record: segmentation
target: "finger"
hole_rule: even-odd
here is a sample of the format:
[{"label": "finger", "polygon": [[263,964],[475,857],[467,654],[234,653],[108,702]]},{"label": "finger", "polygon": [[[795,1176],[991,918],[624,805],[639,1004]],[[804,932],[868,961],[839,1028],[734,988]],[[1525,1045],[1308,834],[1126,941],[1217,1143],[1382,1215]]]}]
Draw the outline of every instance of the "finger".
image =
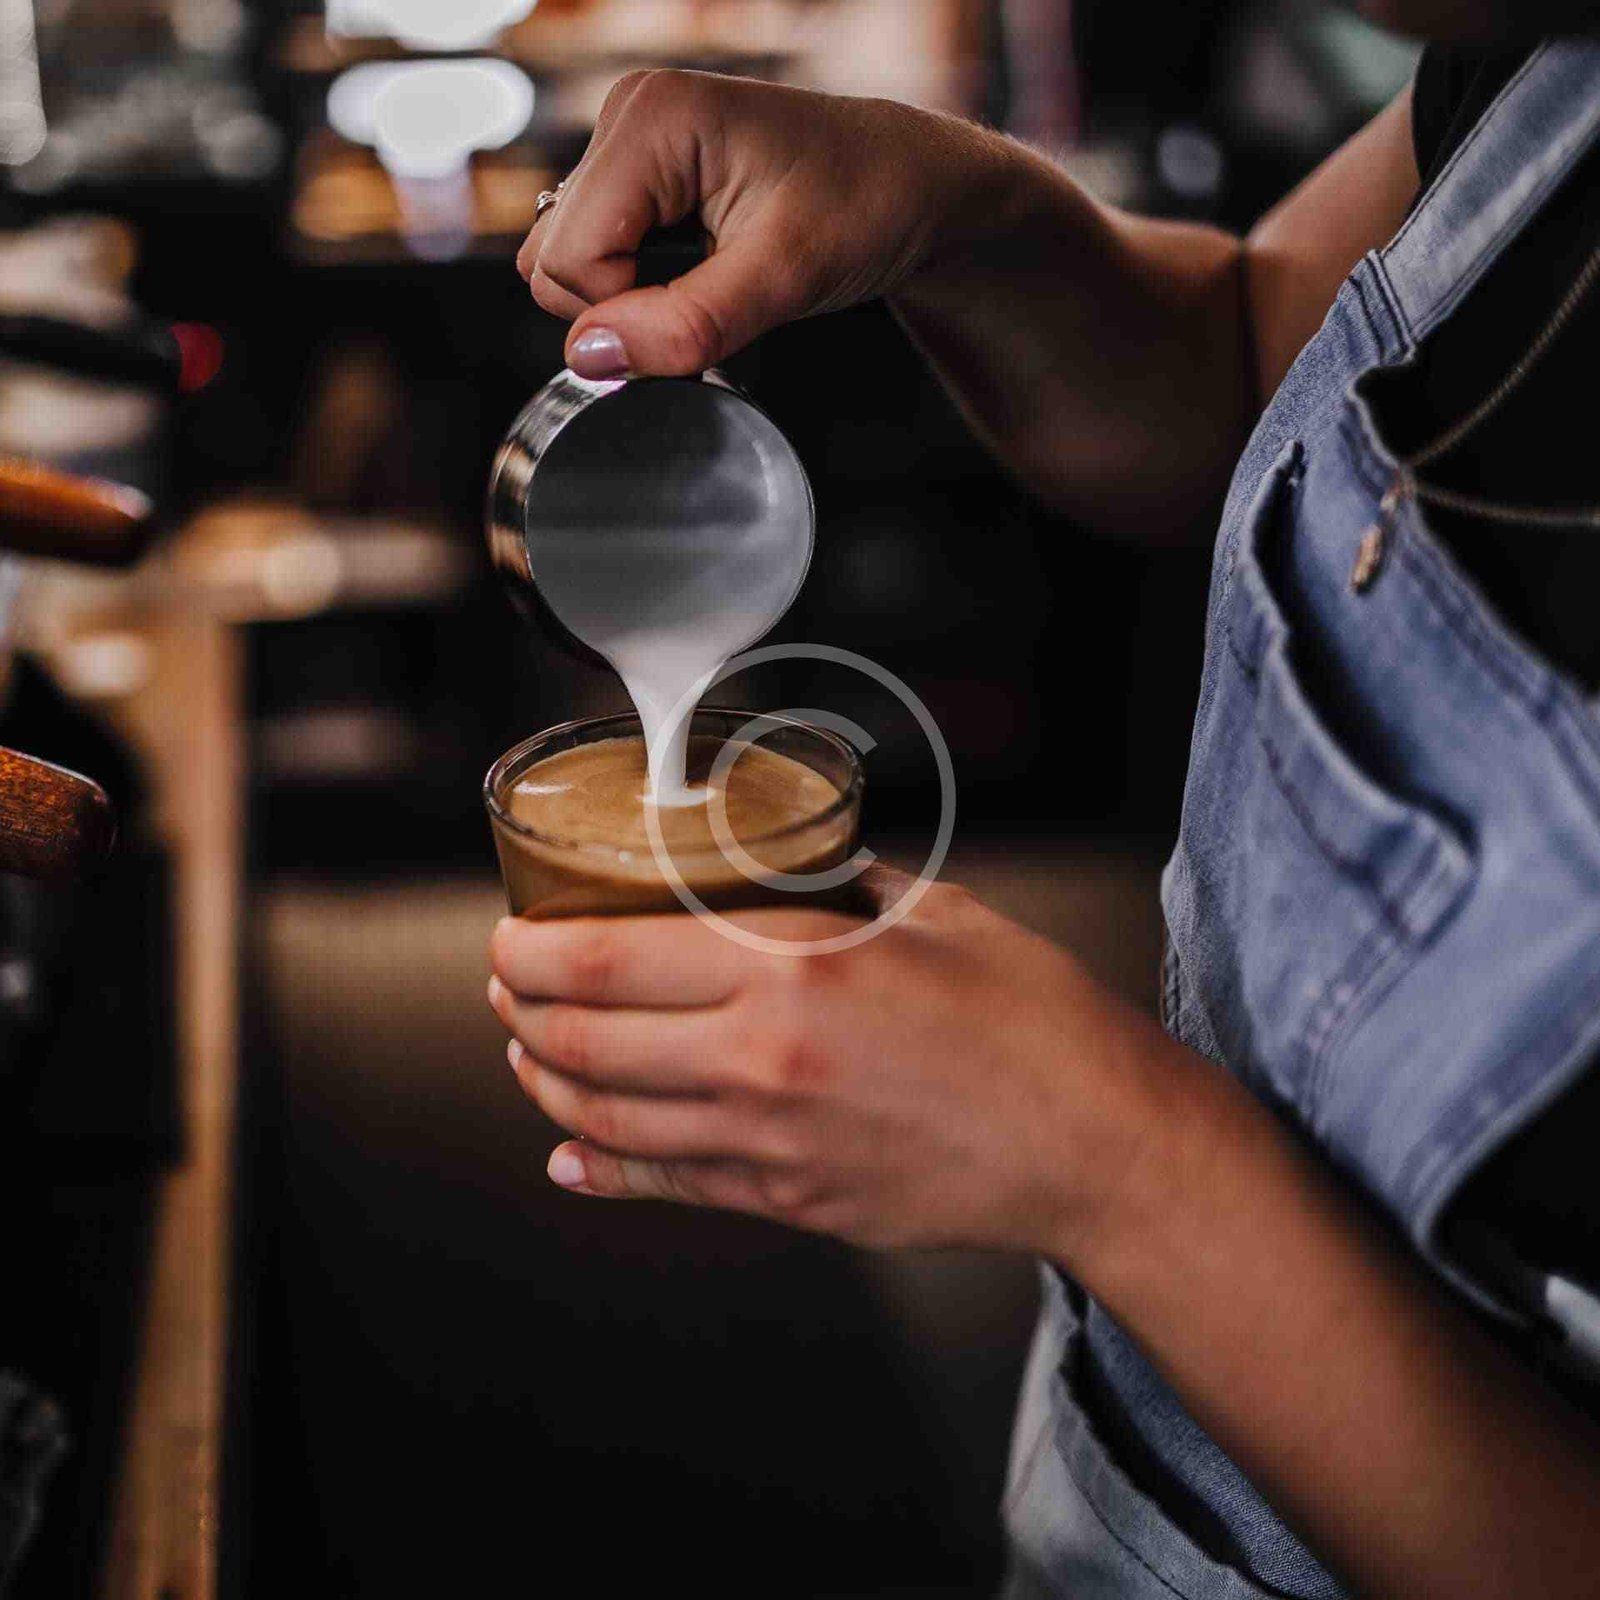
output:
[{"label": "finger", "polygon": [[763,909],[729,914],[727,921],[765,938],[789,941],[802,949],[805,945],[831,940],[858,928],[862,922],[872,922],[891,911],[907,893],[917,888],[921,880],[896,868],[875,862],[829,898],[829,908],[798,911]]},{"label": "finger", "polygon": [[513,1070],[523,1091],[557,1125],[574,1135],[619,1156],[672,1160],[748,1157],[756,1138],[749,1113],[733,1110],[728,1103],[704,1099],[620,1094],[597,1089],[558,1072],[523,1050],[514,1057]]},{"label": "finger", "polygon": [[531,293],[536,302],[542,309],[563,320],[573,322],[590,308],[590,304],[554,282],[536,261],[529,281]]},{"label": "finger", "polygon": [[632,70],[619,78],[608,93],[596,122],[589,150],[599,147],[609,135],[613,127],[638,90],[654,74],[651,68]]},{"label": "finger", "polygon": [[504,985],[522,999],[562,1000],[579,1004],[648,1007],[712,1006],[733,997],[747,977],[752,954],[691,917],[665,915],[653,917],[548,920],[536,922],[505,917],[496,927],[490,943],[491,968]]},{"label": "finger", "polygon": [[[602,147],[612,128],[645,78],[649,76],[648,69],[627,73],[612,86],[602,107],[583,157],[561,186],[563,197],[570,190],[592,155]],[[548,231],[542,226],[552,218],[548,208],[544,214],[536,218],[517,254],[517,269],[525,281],[532,281],[541,244]]]},{"label": "finger", "polygon": [[[562,219],[554,217],[547,235],[538,241],[536,272],[555,290],[580,303],[585,310],[634,289],[638,274],[636,249],[639,242],[601,257],[581,255],[571,248],[562,229]],[[640,230],[640,240],[649,226]],[[574,221],[566,231],[578,225]]]},{"label": "finger", "polygon": [[635,280],[635,255],[647,232],[658,226],[672,224],[694,213],[701,202],[702,148],[720,122],[715,93],[699,75],[669,72],[646,72],[618,83],[603,113],[601,126],[569,180],[561,201],[549,213],[541,242],[543,265],[555,282],[592,304],[630,288]]},{"label": "finger", "polygon": [[853,882],[862,899],[879,914],[891,908],[920,881],[911,874],[880,861],[875,861]]},{"label": "finger", "polygon": [[518,251],[516,258],[516,267],[519,274],[531,286],[541,244],[543,226],[548,217],[547,213],[536,218]]},{"label": "finger", "polygon": [[616,1199],[653,1199],[755,1214],[763,1209],[763,1195],[752,1169],[735,1162],[707,1161],[665,1162],[624,1157],[577,1142],[567,1142],[552,1152],[547,1168],[548,1176],[563,1188],[591,1196]]},{"label": "finger", "polygon": [[742,239],[719,247],[705,262],[670,284],[618,292],[618,277],[632,283],[633,268],[584,272],[581,286],[593,307],[579,316],[567,339],[566,354],[569,365],[582,376],[598,378],[629,375],[691,376],[723,361],[767,330],[799,314],[803,298],[795,291],[793,275],[772,246]]},{"label": "finger", "polygon": [[727,1019],[720,1010],[700,1009],[677,1011],[641,1010],[521,1001],[501,984],[490,1004],[518,1043],[542,1063],[597,1088],[657,1095],[710,1094],[731,1081]]}]

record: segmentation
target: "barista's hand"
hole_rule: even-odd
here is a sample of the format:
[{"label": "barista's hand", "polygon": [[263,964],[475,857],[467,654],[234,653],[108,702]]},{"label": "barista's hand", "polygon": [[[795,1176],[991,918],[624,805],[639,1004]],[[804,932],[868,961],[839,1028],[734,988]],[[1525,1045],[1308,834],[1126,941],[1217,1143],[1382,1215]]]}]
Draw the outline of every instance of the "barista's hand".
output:
[{"label": "barista's hand", "polygon": [[[630,74],[614,86],[586,155],[570,177],[561,200],[531,231],[517,262],[542,307],[575,323],[565,347],[570,366],[582,376],[683,375],[703,371],[774,325],[890,293],[962,228],[994,219],[1002,209],[1008,170],[1034,165],[1017,145],[958,120],[884,101],[845,98],[705,74],[659,70]],[[635,250],[648,230],[698,214],[714,245],[708,261],[669,286],[635,289]]]},{"label": "barista's hand", "polygon": [[[522,1089],[577,1140],[554,1151],[549,1175],[584,1194],[657,1198],[745,1211],[866,1244],[972,1245],[1032,1250],[1066,1261],[1124,1180],[1152,1123],[1145,1062],[1171,1047],[1160,1030],[1109,994],[1061,949],[1011,923],[954,887],[936,886],[905,921],[852,950],[816,956],[757,954],[689,916],[536,923],[505,919],[492,936],[490,1002],[514,1036],[509,1052]],[[763,911],[729,919],[771,938],[815,941],[855,925],[823,912]],[[878,890],[896,900],[909,880],[883,873]]]}]

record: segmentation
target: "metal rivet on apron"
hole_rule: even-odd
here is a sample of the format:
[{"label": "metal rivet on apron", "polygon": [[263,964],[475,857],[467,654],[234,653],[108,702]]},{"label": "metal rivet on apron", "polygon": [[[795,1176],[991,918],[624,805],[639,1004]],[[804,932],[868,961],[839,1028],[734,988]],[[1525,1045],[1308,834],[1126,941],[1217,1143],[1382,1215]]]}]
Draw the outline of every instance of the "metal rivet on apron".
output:
[{"label": "metal rivet on apron", "polygon": [[1359,544],[1350,579],[1351,589],[1358,594],[1366,592],[1378,576],[1385,556],[1390,521],[1403,493],[1402,481],[1398,478],[1380,501],[1378,518],[1364,533]]}]

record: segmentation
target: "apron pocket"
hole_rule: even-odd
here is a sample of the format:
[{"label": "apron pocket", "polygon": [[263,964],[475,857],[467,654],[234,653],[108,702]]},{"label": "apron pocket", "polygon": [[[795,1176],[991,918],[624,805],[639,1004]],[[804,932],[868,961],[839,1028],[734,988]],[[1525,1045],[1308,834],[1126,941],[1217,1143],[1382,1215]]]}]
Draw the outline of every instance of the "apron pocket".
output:
[{"label": "apron pocket", "polygon": [[1338,738],[1297,671],[1293,631],[1272,585],[1292,530],[1301,459],[1298,445],[1290,445],[1264,480],[1238,533],[1219,623],[1226,631],[1226,658],[1199,717],[1177,862],[1183,893],[1169,922],[1180,963],[1205,1005],[1221,1058],[1314,1123],[1324,1078],[1340,1041],[1437,930],[1474,875],[1473,859],[1449,822],[1377,780]]},{"label": "apron pocket", "polygon": [[1058,1283],[1047,1283],[1041,1319],[1024,1383],[1004,1512],[1010,1548],[1010,1568],[1002,1600],[1270,1600],[1281,1597],[1207,1555],[1124,1472],[1094,1428],[1082,1400],[1077,1377],[1082,1356],[1080,1324]]}]

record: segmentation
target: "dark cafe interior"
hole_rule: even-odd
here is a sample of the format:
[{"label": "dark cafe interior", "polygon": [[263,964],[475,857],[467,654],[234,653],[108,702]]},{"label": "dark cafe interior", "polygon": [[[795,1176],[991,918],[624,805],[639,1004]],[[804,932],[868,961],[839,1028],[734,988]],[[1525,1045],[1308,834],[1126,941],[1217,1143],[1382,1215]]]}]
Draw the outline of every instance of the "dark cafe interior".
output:
[{"label": "dark cafe interior", "polygon": [[[711,1600],[957,1600],[994,1594],[1006,1559],[997,1512],[1040,1276],[1021,1253],[868,1248],[718,1209],[583,1202],[544,1178],[557,1131],[504,1068],[505,1031],[484,1003],[487,940],[507,902],[484,806],[484,774],[502,752],[546,728],[629,710],[619,673],[516,587],[485,539],[486,499],[502,438],[564,364],[565,323],[535,304],[514,263],[541,205],[581,158],[613,82],[634,68],[684,68],[933,108],[1016,135],[1111,205],[1243,232],[1409,83],[1422,47],[1331,0],[86,0],[0,0],[0,1097],[0,1186],[9,1222],[0,1288],[0,1591],[12,1600],[636,1593],[678,1584]],[[1157,884],[1177,828],[1201,666],[1212,550],[1205,538],[1157,552],[1051,509],[992,460],[889,308],[876,300],[768,331],[723,366],[802,463],[816,518],[809,574],[763,642],[827,647],[759,660],[716,687],[716,703],[754,712],[812,706],[865,733],[862,839],[915,872],[942,821],[938,756],[907,700],[840,657],[865,656],[914,693],[947,745],[957,810],[942,875],[1071,950],[1109,990],[1154,1013],[1163,934]],[[401,91],[468,69],[479,88],[418,134],[384,122]]]}]

